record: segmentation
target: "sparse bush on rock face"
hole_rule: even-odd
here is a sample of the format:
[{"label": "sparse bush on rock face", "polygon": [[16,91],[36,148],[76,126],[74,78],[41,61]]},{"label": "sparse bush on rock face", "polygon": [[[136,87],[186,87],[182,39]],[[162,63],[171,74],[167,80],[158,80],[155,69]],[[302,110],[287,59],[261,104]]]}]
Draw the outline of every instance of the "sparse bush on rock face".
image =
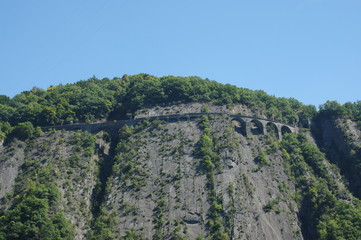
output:
[{"label": "sparse bush on rock face", "polygon": [[256,162],[260,165],[262,166],[267,165],[269,164],[269,160],[268,160],[265,152],[261,152],[257,158],[256,157]]}]

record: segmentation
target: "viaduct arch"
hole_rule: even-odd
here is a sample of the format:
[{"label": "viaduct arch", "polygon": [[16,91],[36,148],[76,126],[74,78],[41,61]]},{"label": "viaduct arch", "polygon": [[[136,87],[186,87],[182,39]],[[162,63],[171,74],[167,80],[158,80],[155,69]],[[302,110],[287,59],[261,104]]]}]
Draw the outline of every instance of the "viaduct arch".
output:
[{"label": "viaduct arch", "polygon": [[276,124],[272,122],[270,122],[266,123],[266,125],[267,133],[277,138],[280,138],[280,135],[279,130]]}]

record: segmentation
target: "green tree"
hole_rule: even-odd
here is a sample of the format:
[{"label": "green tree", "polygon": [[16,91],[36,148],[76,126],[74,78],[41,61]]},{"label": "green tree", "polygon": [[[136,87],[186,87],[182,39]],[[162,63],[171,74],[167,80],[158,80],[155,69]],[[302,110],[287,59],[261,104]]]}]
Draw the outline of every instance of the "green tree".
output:
[{"label": "green tree", "polygon": [[329,116],[342,117],[346,116],[346,114],[347,112],[345,107],[340,104],[336,101],[327,101],[327,102],[321,105],[320,106],[320,114],[326,115]]},{"label": "green tree", "polygon": [[5,105],[9,104],[10,100],[10,98],[9,97],[4,95],[0,95],[0,104],[4,104]]},{"label": "green tree", "polygon": [[11,106],[0,104],[0,121],[8,122],[12,120],[13,120],[15,112],[16,112],[16,108],[11,107]]},{"label": "green tree", "polygon": [[31,239],[67,240],[70,240],[74,238],[74,232],[68,220],[66,220],[62,212],[56,210],[54,207],[59,198],[59,193],[54,184],[49,183],[46,185],[33,182],[30,182],[29,187],[19,196],[10,210],[6,211],[4,215],[0,217],[0,239],[12,240]]},{"label": "green tree", "polygon": [[10,138],[16,138],[20,140],[25,140],[29,138],[33,138],[35,136],[35,132],[36,130],[31,122],[24,122],[19,124],[13,128],[9,135]]}]

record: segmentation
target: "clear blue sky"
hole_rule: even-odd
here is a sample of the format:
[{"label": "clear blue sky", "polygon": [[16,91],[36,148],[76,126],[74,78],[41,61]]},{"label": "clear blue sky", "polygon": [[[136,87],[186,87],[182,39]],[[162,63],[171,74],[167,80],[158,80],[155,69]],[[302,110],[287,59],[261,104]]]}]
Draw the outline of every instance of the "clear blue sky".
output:
[{"label": "clear blue sky", "polygon": [[328,100],[336,100],[341,102],[361,100],[361,0],[175,0],[63,0],[59,1],[39,0],[0,0],[0,74],[1,83],[0,94],[11,96],[34,87],[46,88],[52,85],[65,84],[87,79],[94,75],[99,78],[120,76],[127,74],[147,73],[158,76],[169,75],[185,76],[196,75],[201,77],[252,89],[260,89],[278,97],[293,97],[306,104],[313,104],[317,106]]}]

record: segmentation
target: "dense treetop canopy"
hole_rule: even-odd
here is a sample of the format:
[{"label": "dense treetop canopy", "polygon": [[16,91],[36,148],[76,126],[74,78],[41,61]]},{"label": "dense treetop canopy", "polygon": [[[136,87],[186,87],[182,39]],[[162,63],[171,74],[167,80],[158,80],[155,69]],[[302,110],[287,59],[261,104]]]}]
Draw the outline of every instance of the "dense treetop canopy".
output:
[{"label": "dense treetop canopy", "polygon": [[[7,126],[8,122],[12,127],[23,122],[29,122],[35,126],[44,126],[75,123],[125,119],[127,115],[133,113],[140,108],[162,104],[171,104],[195,102],[211,102],[215,104],[244,104],[261,116],[295,125],[299,125],[306,120],[313,118],[317,113],[315,105],[304,105],[296,99],[279,98],[269,95],[263,91],[241,88],[228,84],[224,84],[194,76],[188,77],[167,76],[157,77],[146,74],[125,75],[121,78],[115,78],[111,79],[105,78],[101,80],[94,77],[87,80],[65,85],[52,86],[45,90],[37,88],[22,92],[11,99],[4,95],[0,95],[0,118],[1,126]],[[328,102],[321,106],[321,111],[336,115],[347,113],[356,120],[361,120],[361,103],[347,103],[343,106],[335,102]],[[6,134],[8,127],[0,128],[2,135]]]}]

